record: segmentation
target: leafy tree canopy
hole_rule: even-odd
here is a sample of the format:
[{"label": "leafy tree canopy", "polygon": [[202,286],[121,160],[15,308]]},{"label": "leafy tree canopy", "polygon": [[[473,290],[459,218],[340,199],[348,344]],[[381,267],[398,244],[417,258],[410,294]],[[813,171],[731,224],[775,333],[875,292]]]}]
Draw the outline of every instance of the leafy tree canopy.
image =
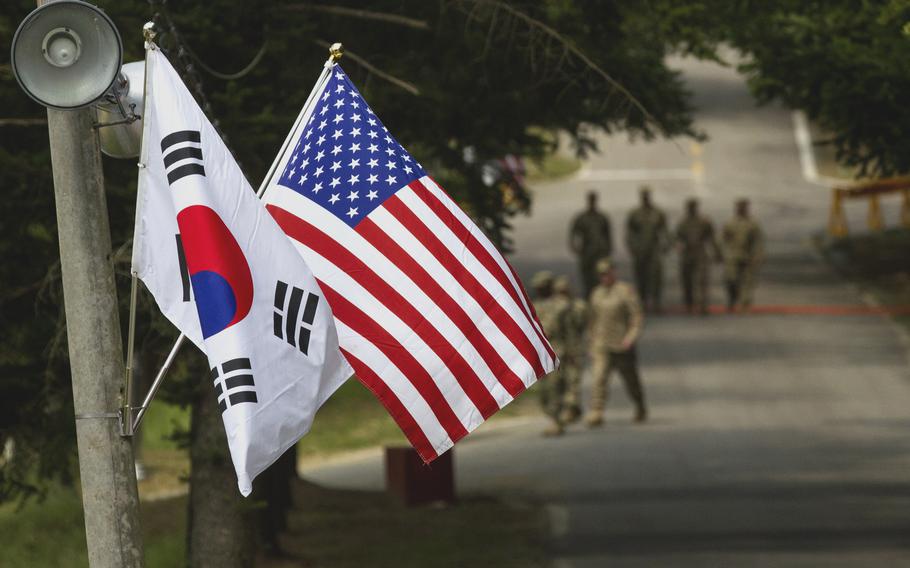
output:
[{"label": "leafy tree canopy", "polygon": [[[512,153],[537,159],[553,149],[554,131],[568,132],[581,153],[593,147],[592,129],[646,136],[693,135],[687,94],[678,75],[663,64],[670,47],[684,43],[697,50],[702,41],[684,22],[692,15],[668,2],[553,0],[538,1],[456,0],[383,0],[321,4],[267,0],[193,0],[166,3],[162,0],[97,0],[118,25],[125,42],[125,61],[142,59],[141,24],[154,17],[161,30],[159,43],[219,126],[254,186],[259,183],[324,63],[327,43],[341,40],[349,51],[342,64],[391,131],[501,244],[509,221],[501,193],[482,184],[478,165],[465,163],[464,148],[473,147],[480,162]],[[9,439],[16,447],[0,470],[0,500],[28,489],[35,479],[69,475],[73,470],[73,422],[59,276],[56,225],[46,128],[19,121],[44,118],[44,110],[19,91],[6,61],[0,61],[0,184],[5,198],[0,201],[0,325],[4,336],[0,350],[0,445]],[[129,160],[105,160],[105,172],[121,301],[125,306],[129,250],[135,199],[135,164]],[[171,330],[147,299],[140,309],[139,346],[153,351],[150,361],[161,361]],[[17,25],[36,4],[31,0],[8,0],[0,17],[0,44],[9,45]],[[170,378],[169,384],[193,387],[195,373],[184,373],[184,382]],[[187,400],[186,390],[171,389],[172,399]],[[183,356],[201,361],[189,348]]]},{"label": "leafy tree canopy", "polygon": [[910,36],[907,32],[910,19],[910,3],[906,0],[842,0],[820,1],[788,0],[742,1],[717,8],[726,15],[726,34],[730,41],[746,53],[749,60],[739,68],[747,75],[753,91],[761,101],[778,100],[793,108],[803,109],[810,118],[832,135],[826,142],[835,145],[838,161],[857,169],[859,175],[884,176],[910,173],[910,106],[907,102],[910,91]]}]

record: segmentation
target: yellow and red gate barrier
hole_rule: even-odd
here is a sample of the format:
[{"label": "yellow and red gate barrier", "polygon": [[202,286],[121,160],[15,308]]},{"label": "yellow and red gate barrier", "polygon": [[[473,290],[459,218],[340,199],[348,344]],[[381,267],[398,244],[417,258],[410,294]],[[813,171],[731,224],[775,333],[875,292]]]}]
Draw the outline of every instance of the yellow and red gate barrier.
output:
[{"label": "yellow and red gate barrier", "polygon": [[880,201],[881,196],[891,194],[898,193],[902,195],[902,204],[900,218],[901,226],[910,229],[910,177],[873,180],[848,187],[833,187],[832,204],[829,218],[828,231],[830,236],[837,237],[843,237],[849,234],[849,230],[844,209],[844,201],[850,199],[868,199],[867,227],[872,231],[881,231],[884,227]]}]

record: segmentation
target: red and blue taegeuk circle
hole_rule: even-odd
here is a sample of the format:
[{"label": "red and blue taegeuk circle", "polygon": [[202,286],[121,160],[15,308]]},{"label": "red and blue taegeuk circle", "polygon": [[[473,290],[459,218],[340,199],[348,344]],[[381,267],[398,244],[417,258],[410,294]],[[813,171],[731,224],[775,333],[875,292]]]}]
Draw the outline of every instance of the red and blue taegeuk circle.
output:
[{"label": "red and blue taegeuk circle", "polygon": [[250,311],[253,298],[253,282],[250,268],[242,250],[231,232],[216,212],[210,208],[202,205],[193,205],[180,210],[177,219],[202,331],[203,337],[208,338],[243,320]]}]

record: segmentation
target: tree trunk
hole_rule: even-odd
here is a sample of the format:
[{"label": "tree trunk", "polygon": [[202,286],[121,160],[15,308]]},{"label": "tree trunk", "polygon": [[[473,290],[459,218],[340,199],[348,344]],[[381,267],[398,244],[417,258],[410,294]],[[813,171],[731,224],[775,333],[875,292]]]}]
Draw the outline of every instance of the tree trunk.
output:
[{"label": "tree trunk", "polygon": [[297,448],[294,444],[273,464],[258,477],[258,489],[252,494],[255,498],[264,500],[265,504],[260,513],[259,528],[260,540],[266,552],[271,555],[278,556],[284,554],[278,536],[287,528],[287,520],[288,512],[293,506],[293,500],[292,491],[294,482],[297,478],[296,464],[297,460]]},{"label": "tree trunk", "polygon": [[256,526],[255,507],[240,495],[230,456],[220,412],[212,390],[203,388],[195,400],[192,409],[190,453],[191,464],[188,531],[188,555],[189,565],[194,568],[249,568],[253,566],[255,554]]}]

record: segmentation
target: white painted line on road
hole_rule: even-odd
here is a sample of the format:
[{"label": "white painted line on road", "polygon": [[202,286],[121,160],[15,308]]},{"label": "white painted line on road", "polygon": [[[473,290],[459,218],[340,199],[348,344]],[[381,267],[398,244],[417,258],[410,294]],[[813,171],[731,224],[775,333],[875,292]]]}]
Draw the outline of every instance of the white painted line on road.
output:
[{"label": "white painted line on road", "polygon": [[803,177],[807,182],[827,187],[844,183],[850,181],[819,175],[812,145],[812,140],[806,116],[803,111],[797,110],[792,112],[794,134],[798,150]]},{"label": "white painted line on road", "polygon": [[799,154],[803,177],[808,181],[814,183],[818,183],[818,172],[813,150],[812,145],[811,135],[809,131],[807,118],[801,110],[795,110],[792,114],[795,138]]},{"label": "white painted line on road", "polygon": [[696,175],[692,170],[684,168],[679,168],[675,169],[582,169],[578,175],[578,179],[584,181],[650,181],[673,180],[691,180],[696,179]]},{"label": "white painted line on road", "polygon": [[568,534],[569,530],[569,513],[567,507],[562,505],[548,504],[545,507],[549,520],[551,537],[560,538]]}]

